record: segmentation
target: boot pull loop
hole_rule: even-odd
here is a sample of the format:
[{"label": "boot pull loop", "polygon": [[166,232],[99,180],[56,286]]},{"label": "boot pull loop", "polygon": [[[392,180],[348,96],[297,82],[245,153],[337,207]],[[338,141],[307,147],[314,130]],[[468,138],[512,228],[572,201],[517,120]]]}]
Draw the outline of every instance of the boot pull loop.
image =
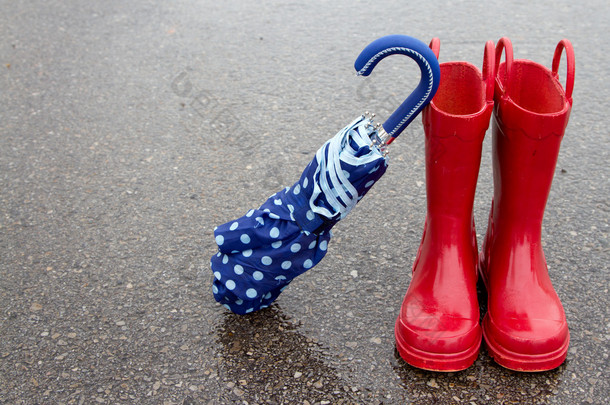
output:
[{"label": "boot pull loop", "polygon": [[555,79],[559,81],[558,72],[562,54],[564,49],[565,49],[567,61],[567,75],[565,89],[566,98],[571,102],[575,76],[575,59],[573,47],[570,41],[566,39],[562,39],[558,44],[555,50],[552,65],[552,73]]},{"label": "boot pull loop", "polygon": [[[506,62],[505,60],[506,79],[505,83],[507,87],[511,76],[512,65],[513,61],[513,51],[512,44],[509,38],[503,36],[498,42],[496,46],[495,53],[495,61],[494,70],[496,77],[499,73],[499,67],[503,52],[505,54]],[[496,81],[502,93],[505,93],[505,90],[500,81]]]},{"label": "boot pull loop", "polygon": [[440,50],[440,40],[438,37],[434,37],[431,41],[429,45],[430,48],[435,55],[437,59],[439,58]]},{"label": "boot pull loop", "polygon": [[[426,44],[415,38],[404,35],[388,35],[372,42],[362,51],[356,60],[354,66],[359,76],[368,76],[379,62],[389,55],[398,54],[406,55],[415,61],[420,68],[421,76],[419,84],[407,98],[380,127],[380,137],[382,144],[389,145],[413,120],[419,113],[433,98],[438,88],[440,79],[440,68],[437,58]],[[395,84],[400,87],[400,82]]]},{"label": "boot pull loop", "polygon": [[488,103],[493,101],[494,90],[495,74],[496,70],[495,63],[495,50],[494,46],[493,41],[490,40],[485,43],[483,66],[482,71],[483,80],[486,84],[486,100]]}]

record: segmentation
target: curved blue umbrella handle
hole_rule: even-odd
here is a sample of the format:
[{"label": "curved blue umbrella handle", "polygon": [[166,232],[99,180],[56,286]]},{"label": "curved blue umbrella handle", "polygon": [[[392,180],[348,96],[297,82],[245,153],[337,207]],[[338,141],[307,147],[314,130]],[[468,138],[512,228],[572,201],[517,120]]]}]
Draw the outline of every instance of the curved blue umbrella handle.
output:
[{"label": "curved blue umbrella handle", "polygon": [[426,44],[415,38],[404,35],[389,35],[375,40],[362,51],[356,60],[354,65],[358,75],[368,76],[379,62],[384,58],[390,55],[397,54],[407,55],[416,61],[421,71],[421,79],[418,86],[400,106],[382,125],[390,138],[386,143],[391,143],[412,121],[418,114],[432,99],[438,88],[440,80],[440,68],[437,58],[433,52]]}]

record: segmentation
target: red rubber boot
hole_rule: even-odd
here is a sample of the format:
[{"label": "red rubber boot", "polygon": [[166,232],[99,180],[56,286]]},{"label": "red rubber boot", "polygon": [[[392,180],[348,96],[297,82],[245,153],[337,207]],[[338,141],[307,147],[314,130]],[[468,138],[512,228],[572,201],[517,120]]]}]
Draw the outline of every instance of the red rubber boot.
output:
[{"label": "red rubber boot", "polygon": [[[395,327],[396,346],[401,356],[407,363],[419,368],[436,371],[454,371],[466,369],[476,360],[481,342],[481,332],[476,288],[477,276],[476,267],[478,254],[472,209],[480,163],[482,144],[493,108],[494,58],[494,44],[490,41],[486,44],[483,70],[482,74],[474,65],[464,62],[442,63],[440,86],[433,100],[422,112],[425,132],[427,215],[422,239],[413,268],[413,277],[403,302]],[[438,39],[430,43],[438,58]]]},{"label": "red rubber boot", "polygon": [[[496,47],[496,62],[495,106],[493,124],[493,147],[494,196],[488,228],[480,261],[480,272],[486,285],[488,294],[488,311],[483,320],[483,334],[490,353],[497,363],[507,368],[520,371],[543,371],[558,367],[566,358],[569,340],[569,332],[563,308],[550,280],[541,242],[541,229],[544,211],[551,185],[561,142],[568,120],[572,104],[572,92],[574,80],[574,56],[571,44],[566,40],[561,41],[556,49],[551,70],[529,60],[513,60],[511,42],[503,37]],[[562,88],[557,75],[561,54],[565,48],[567,56],[567,70],[566,91]],[[503,48],[506,52],[506,62],[498,67]]]}]

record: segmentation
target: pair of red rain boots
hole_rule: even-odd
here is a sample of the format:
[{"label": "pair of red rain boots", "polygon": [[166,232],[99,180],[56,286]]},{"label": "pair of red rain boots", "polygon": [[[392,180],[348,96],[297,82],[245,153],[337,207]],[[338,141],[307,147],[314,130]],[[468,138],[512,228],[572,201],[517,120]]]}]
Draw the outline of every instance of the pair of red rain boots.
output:
[{"label": "pair of red rain boots", "polygon": [[[413,268],[413,276],[394,329],[397,348],[403,360],[416,367],[436,371],[454,371],[466,369],[476,360],[483,336],[490,354],[501,366],[518,371],[541,371],[556,368],[566,359],[569,334],[563,307],[550,281],[541,243],[542,220],[553,177],[560,145],[570,115],[574,77],[574,54],[570,41],[562,40],[556,48],[551,70],[530,60],[513,60],[511,41],[502,37],[495,50],[491,40],[486,44],[482,72],[467,62],[442,63],[440,87],[429,106],[422,112],[425,132],[427,213],[422,239]],[[493,163],[494,195],[484,245],[479,257],[473,215],[473,204],[484,136],[493,115]],[[488,293],[488,309],[481,326],[476,287],[478,276],[482,277]],[[558,77],[559,63],[564,49],[567,56],[567,78],[564,91]],[[430,45],[438,58],[439,41],[435,38]],[[506,62],[499,64],[504,53]]]}]

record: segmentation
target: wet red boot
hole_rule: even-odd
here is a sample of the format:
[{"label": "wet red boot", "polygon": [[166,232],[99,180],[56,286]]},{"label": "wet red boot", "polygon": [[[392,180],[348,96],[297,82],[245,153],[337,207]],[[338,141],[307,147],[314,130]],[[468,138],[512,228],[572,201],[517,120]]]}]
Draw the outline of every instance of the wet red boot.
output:
[{"label": "wet red boot", "polygon": [[[477,276],[476,267],[478,254],[472,209],[480,163],[482,144],[493,108],[494,56],[493,42],[486,43],[483,74],[474,65],[464,62],[442,63],[440,86],[433,100],[422,112],[425,131],[427,214],[423,236],[413,268],[413,277],[403,302],[395,327],[396,346],[401,356],[407,363],[419,368],[437,371],[457,371],[469,367],[477,357],[481,341],[481,332],[476,288]],[[431,45],[438,57],[438,40],[434,39]]]},{"label": "wet red boot", "polygon": [[[551,283],[541,243],[541,228],[543,216],[553,177],[561,141],[567,124],[572,104],[571,96],[574,82],[574,56],[571,44],[566,40],[561,41],[556,49],[551,70],[529,60],[513,60],[511,42],[503,37],[496,47],[496,62],[495,106],[493,118],[493,153],[494,195],[488,228],[480,261],[480,272],[488,290],[488,311],[483,320],[483,334],[490,353],[497,363],[507,368],[522,371],[543,371],[558,367],[566,358],[569,340],[568,326],[562,305]],[[561,54],[565,48],[567,56],[567,70],[566,91],[562,88],[557,75]],[[504,48],[507,62],[497,67]]]}]

